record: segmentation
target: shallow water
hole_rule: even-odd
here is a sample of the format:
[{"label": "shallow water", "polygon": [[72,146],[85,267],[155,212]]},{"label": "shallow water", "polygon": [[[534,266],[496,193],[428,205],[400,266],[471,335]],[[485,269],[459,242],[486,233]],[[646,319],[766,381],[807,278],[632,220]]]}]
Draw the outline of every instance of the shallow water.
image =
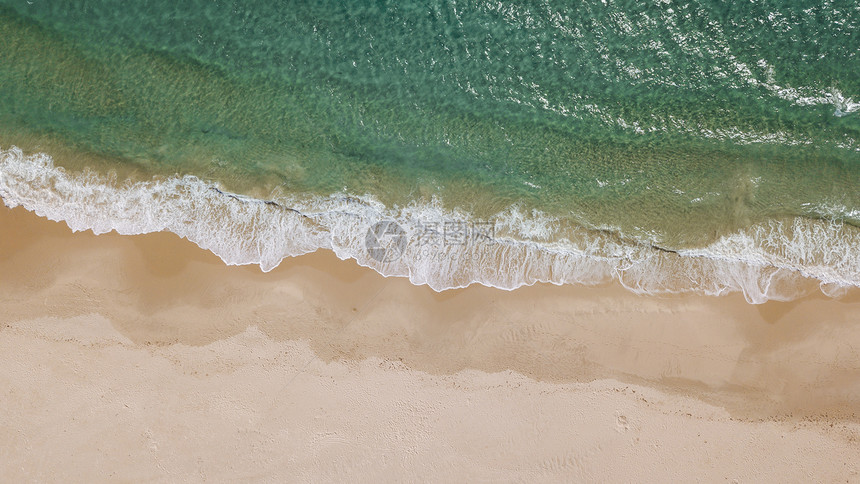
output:
[{"label": "shallow water", "polygon": [[[826,290],[860,283],[860,192],[856,189],[860,167],[860,7],[854,2],[579,2],[313,2],[51,2],[33,0],[0,4],[0,141],[6,151],[0,164],[0,192],[7,205],[23,205],[78,227],[134,233],[166,229],[184,235],[233,263],[258,263],[268,269],[286,257],[325,246],[387,274],[402,275],[440,289],[477,282],[508,288],[535,282],[598,283],[614,278],[641,292],[693,291],[716,294],[742,289],[751,301],[791,298],[810,281],[824,282]],[[379,262],[366,251],[368,229],[381,219],[397,220],[408,242],[393,261]],[[493,244],[453,236],[490,222]],[[124,185],[105,176],[113,170],[140,183]],[[435,226],[442,234],[426,243]]]}]

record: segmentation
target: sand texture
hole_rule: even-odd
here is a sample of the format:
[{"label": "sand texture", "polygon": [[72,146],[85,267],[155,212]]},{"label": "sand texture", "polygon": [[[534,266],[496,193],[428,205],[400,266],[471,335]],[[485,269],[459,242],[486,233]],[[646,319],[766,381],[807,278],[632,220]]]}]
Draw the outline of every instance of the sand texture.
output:
[{"label": "sand texture", "polygon": [[80,234],[21,209],[0,208],[0,474],[8,481],[220,481],[234,479],[265,481],[429,481],[433,482],[544,481],[860,482],[860,297],[854,292],[837,301],[820,295],[788,303],[747,304],[742,297],[640,297],[616,286],[594,288],[539,285],[509,292],[480,287],[436,293],[402,279],[385,278],[325,251],[289,260],[268,274],[255,267],[227,267],[215,256],[169,233],[134,236]]}]

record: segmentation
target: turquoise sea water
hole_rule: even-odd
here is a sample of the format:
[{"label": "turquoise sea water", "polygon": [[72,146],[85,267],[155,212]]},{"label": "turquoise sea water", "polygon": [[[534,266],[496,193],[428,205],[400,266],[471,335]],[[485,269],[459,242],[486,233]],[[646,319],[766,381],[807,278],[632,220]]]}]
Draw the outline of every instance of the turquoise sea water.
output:
[{"label": "turquoise sea water", "polygon": [[[169,229],[219,254],[227,263],[258,263],[268,270],[285,257],[324,247],[388,274],[406,276],[439,289],[477,282],[508,288],[535,282],[598,283],[615,278],[636,291],[721,293],[741,289],[751,301],[792,298],[819,282],[826,292],[860,284],[860,6],[855,1],[794,1],[390,2],[46,1],[0,2],[0,145],[0,193],[7,205],[21,205],[80,229],[131,233]],[[367,230],[380,220],[396,220],[409,242],[391,261],[376,261],[366,250]],[[493,243],[444,237],[448,228],[491,223]],[[422,243],[435,228],[444,235]]]}]

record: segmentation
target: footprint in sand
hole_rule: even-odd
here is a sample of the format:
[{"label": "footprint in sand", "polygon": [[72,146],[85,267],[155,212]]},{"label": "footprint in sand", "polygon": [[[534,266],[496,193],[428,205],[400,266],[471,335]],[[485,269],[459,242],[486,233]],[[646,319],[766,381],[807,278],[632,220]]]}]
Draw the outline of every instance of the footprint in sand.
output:
[{"label": "footprint in sand", "polygon": [[626,416],[622,415],[618,415],[616,421],[616,428],[618,432],[625,432],[630,429],[629,422]]}]

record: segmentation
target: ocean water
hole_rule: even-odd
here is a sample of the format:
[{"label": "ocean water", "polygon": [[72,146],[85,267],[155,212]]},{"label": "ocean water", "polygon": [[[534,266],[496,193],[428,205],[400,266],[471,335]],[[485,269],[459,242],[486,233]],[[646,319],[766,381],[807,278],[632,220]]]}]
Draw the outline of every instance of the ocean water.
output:
[{"label": "ocean water", "polygon": [[0,191],[6,206],[22,206],[77,229],[130,234],[166,230],[187,238],[232,264],[257,264],[269,271],[285,258],[325,248],[379,271],[439,290],[479,283],[508,289],[541,281],[563,284],[600,284],[616,279],[635,292],[723,294],[741,290],[750,302],[793,298],[818,288],[833,296],[860,283],[860,5],[855,1],[470,1],[349,1],[285,2],[28,0],[0,2]]}]

